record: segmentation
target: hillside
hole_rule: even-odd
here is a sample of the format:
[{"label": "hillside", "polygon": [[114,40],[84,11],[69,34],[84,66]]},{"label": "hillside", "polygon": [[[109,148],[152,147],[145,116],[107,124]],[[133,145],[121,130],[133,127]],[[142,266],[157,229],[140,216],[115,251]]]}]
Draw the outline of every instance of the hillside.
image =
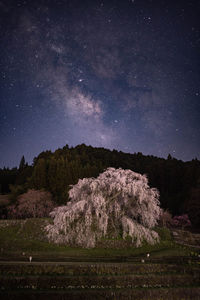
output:
[{"label": "hillside", "polygon": [[44,189],[50,191],[58,205],[66,203],[68,196],[69,185],[77,183],[79,178],[92,177],[96,177],[108,167],[112,167],[126,169],[130,169],[136,172],[147,175],[151,187],[156,187],[160,193],[160,201],[163,208],[168,209],[173,215],[180,214],[187,212],[195,225],[199,226],[199,200],[200,189],[199,185],[200,179],[200,162],[196,159],[189,162],[184,162],[173,158],[169,155],[167,159],[160,158],[152,156],[146,156],[141,153],[136,153],[132,154],[114,150],[113,151],[102,148],[96,148],[82,144],[78,146],[69,148],[67,145],[61,149],[57,149],[55,152],[47,151],[40,153],[34,160],[32,166],[28,166],[23,159],[20,163],[20,167],[13,169],[0,169],[0,181],[2,194],[12,191],[12,199],[15,200],[18,195],[24,192],[29,188],[40,189]]}]

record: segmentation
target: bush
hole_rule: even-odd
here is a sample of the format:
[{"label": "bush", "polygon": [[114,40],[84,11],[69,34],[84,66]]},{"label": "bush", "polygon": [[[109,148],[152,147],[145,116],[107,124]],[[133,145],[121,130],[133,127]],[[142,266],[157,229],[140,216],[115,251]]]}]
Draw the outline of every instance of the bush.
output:
[{"label": "bush", "polygon": [[158,233],[161,240],[164,241],[168,241],[172,240],[172,237],[169,229],[167,228],[156,227],[154,230]]},{"label": "bush", "polygon": [[7,217],[7,208],[10,203],[9,196],[7,195],[0,195],[0,219],[6,219]]},{"label": "bush", "polygon": [[187,214],[186,214],[179,216],[175,216],[173,219],[173,226],[178,227],[183,229],[187,227],[190,227],[191,225],[191,223],[189,219]]}]

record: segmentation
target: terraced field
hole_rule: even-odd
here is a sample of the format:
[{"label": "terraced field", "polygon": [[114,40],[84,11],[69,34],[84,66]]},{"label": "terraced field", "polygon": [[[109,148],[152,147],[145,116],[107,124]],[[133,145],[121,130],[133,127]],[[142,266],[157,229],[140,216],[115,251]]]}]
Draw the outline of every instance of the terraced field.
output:
[{"label": "terraced field", "polygon": [[[92,249],[74,248],[49,243],[46,239],[45,233],[42,229],[48,220],[38,219],[29,219],[27,220],[10,220],[0,221],[0,299],[8,300],[38,299],[54,299],[59,300],[72,299],[85,299],[89,300],[104,299],[137,299],[182,300],[190,299],[195,300],[200,298],[200,244],[199,235],[183,231],[175,231],[171,234],[168,229],[157,228],[161,239],[160,243],[155,245],[144,245],[139,248],[129,247],[125,244],[118,248],[104,248],[105,244],[116,241],[105,240],[101,247]],[[28,262],[31,255],[33,262]],[[119,240],[115,245],[119,246]],[[147,253],[151,254],[147,258]]]},{"label": "terraced field", "polygon": [[92,262],[35,262],[30,263],[24,262],[0,262],[0,284],[1,288],[0,295],[1,299],[49,299],[87,299],[185,299],[200,299],[200,267],[198,258],[184,257],[169,257],[165,260],[161,259],[147,259],[143,262],[136,258],[126,262],[114,262],[110,263],[100,262],[96,263]]}]

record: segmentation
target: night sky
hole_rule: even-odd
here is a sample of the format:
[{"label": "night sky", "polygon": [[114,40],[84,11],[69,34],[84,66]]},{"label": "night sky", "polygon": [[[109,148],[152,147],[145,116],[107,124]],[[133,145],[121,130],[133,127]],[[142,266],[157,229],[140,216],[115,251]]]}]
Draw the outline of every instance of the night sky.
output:
[{"label": "night sky", "polygon": [[29,163],[43,150],[54,150],[65,145],[74,146],[83,143],[94,146],[120,150],[132,153],[137,152],[166,158],[169,153],[174,157],[185,161],[200,157],[200,33],[199,29],[200,1],[190,0],[175,1],[163,0],[86,0],[82,1],[76,0],[38,0],[22,1],[2,0],[0,6],[0,167],[6,166],[13,167],[18,165],[23,154]]}]

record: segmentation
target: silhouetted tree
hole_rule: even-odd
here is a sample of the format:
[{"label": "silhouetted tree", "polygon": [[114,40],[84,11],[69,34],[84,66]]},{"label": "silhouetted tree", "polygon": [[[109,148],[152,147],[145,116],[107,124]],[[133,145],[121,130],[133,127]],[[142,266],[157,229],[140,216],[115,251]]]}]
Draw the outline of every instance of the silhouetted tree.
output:
[{"label": "silhouetted tree", "polygon": [[23,155],[20,161],[19,168],[19,170],[23,170],[21,169],[25,168],[26,164],[25,161],[25,159],[24,155]]}]

